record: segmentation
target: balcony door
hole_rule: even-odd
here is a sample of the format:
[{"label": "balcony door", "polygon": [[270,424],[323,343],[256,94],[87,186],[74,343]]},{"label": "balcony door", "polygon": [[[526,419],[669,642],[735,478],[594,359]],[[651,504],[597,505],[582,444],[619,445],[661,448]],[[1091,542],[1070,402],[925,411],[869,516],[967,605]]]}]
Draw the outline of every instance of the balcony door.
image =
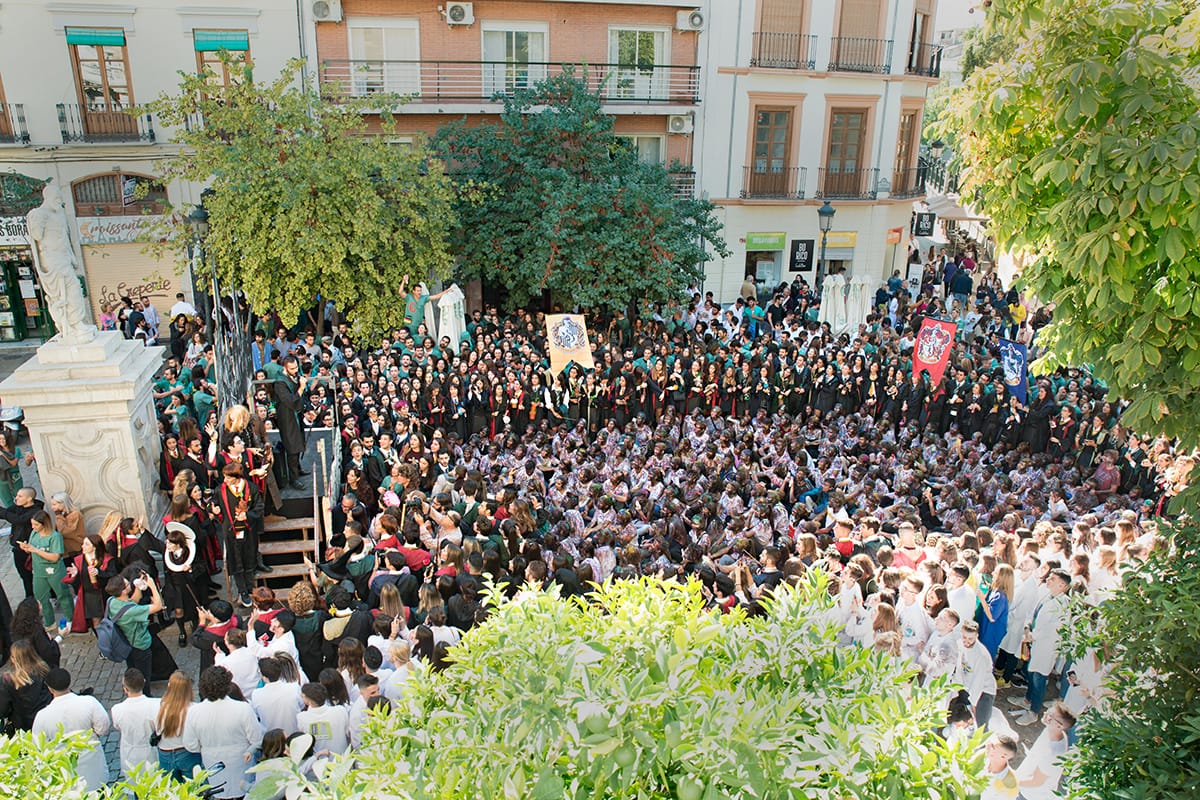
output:
[{"label": "balcony door", "polygon": [[669,64],[667,31],[662,29],[609,29],[609,62],[613,65],[607,88],[607,96],[611,99],[646,100],[662,100],[668,98],[669,80],[668,69],[662,65]]},{"label": "balcony door", "polygon": [[92,136],[122,136],[137,134],[137,120],[127,112],[134,104],[129,77],[129,69],[124,30],[100,28],[66,28],[66,38],[70,48],[80,101],[82,121],[85,133]]},{"label": "balcony door", "polygon": [[865,176],[862,160],[865,144],[866,114],[864,110],[834,108],[830,118],[829,146],[826,162],[825,185],[824,190],[827,196],[856,196],[864,194]]},{"label": "balcony door", "polygon": [[879,38],[879,30],[887,8],[878,0],[841,0],[841,7],[838,23],[838,32],[833,44],[831,59],[841,70],[873,72],[884,71],[885,45]]},{"label": "balcony door", "polygon": [[749,180],[749,197],[780,197],[791,193],[789,173],[792,129],[792,108],[756,108],[752,165]]},{"label": "balcony door", "polygon": [[484,96],[489,97],[499,94],[510,94],[517,90],[530,88],[538,82],[546,78],[547,32],[523,27],[502,28],[498,26],[492,29],[485,29],[483,33],[484,83]]},{"label": "balcony door", "polygon": [[421,91],[421,77],[419,61],[419,30],[417,21],[368,19],[356,20],[351,17],[348,21],[351,61],[347,89],[355,96],[389,93],[404,95],[419,95]]}]

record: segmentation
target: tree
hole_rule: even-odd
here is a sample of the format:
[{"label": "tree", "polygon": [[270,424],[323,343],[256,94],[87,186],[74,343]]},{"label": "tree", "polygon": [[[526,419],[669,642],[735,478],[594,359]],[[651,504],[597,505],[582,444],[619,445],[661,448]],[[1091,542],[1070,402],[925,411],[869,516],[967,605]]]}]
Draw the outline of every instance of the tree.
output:
[{"label": "tree", "polygon": [[247,70],[242,81],[214,89],[205,75],[183,74],[178,95],[159,97],[147,106],[164,124],[177,127],[174,140],[184,148],[164,164],[163,179],[211,182],[212,196],[205,201],[212,228],[205,245],[222,278],[244,291],[256,310],[275,309],[288,319],[312,306],[317,293],[352,311],[355,323],[365,335],[400,326],[404,310],[396,291],[406,276],[410,283],[447,275],[452,264],[446,236],[454,222],[450,182],[421,146],[399,146],[388,141],[391,118],[382,114],[382,132],[369,133],[367,117],[372,108],[391,105],[389,98],[326,100],[301,81],[298,61],[269,84],[255,83]]},{"label": "tree", "polygon": [[1044,301],[1055,303],[1055,323],[1039,332],[1038,345],[1048,349],[1047,366],[1087,363],[1115,395],[1132,399],[1122,423],[1140,431],[1178,437],[1185,447],[1200,444],[1200,207],[1200,161],[1197,156],[1200,116],[1197,71],[1200,66],[1200,11],[1193,0],[1009,0],[993,4],[988,15],[989,32],[1004,36],[1010,44],[995,51],[1012,54],[975,71],[957,98],[948,124],[959,129],[968,186],[992,218],[991,229],[1001,247],[1027,256],[1022,282]]},{"label": "tree", "polygon": [[414,681],[392,713],[369,720],[361,752],[329,767],[321,784],[304,781],[295,773],[255,788],[265,797],[282,789],[311,798],[352,797],[382,785],[396,798],[678,798],[688,800],[727,798],[964,798],[982,789],[982,761],[977,741],[949,745],[936,733],[945,723],[945,682],[919,689],[912,665],[871,649],[837,646],[825,576],[814,574],[797,590],[782,589],[763,617],[705,612],[699,584],[620,579],[597,590],[589,601],[559,599],[557,592],[527,591],[507,602],[493,589],[490,619],[465,635],[446,670]]},{"label": "tree", "polygon": [[603,112],[601,95],[588,92],[584,82],[569,71],[506,97],[500,121],[471,127],[464,121],[449,123],[438,132],[431,145],[459,179],[458,226],[453,238],[460,273],[505,284],[513,306],[524,305],[547,289],[566,304],[597,308],[625,308],[637,301],[672,302],[703,279],[702,265],[709,257],[704,244],[728,256],[710,202],[676,196],[669,173],[661,165],[642,163],[635,152],[613,133],[613,118]]},{"label": "tree", "polygon": [[[951,125],[960,129],[968,189],[977,191],[999,245],[1028,257],[1022,280],[1041,299],[1055,303],[1054,324],[1039,332],[1038,344],[1049,349],[1046,366],[1087,363],[1116,396],[1130,399],[1121,423],[1135,430],[1177,438],[1183,449],[1200,445],[1200,175],[1197,147],[1200,122],[1200,8],[1194,0],[1009,0],[993,4],[988,20],[990,30],[1008,40],[1007,57],[975,71],[952,107]],[[1196,712],[1200,642],[1195,622],[1200,616],[1200,530],[1194,520],[1160,528],[1165,546],[1125,580],[1125,587],[1093,613],[1079,615],[1071,630],[1081,658],[1090,646],[1112,665],[1107,708],[1086,713],[1065,779],[1073,798],[1188,798],[1200,792],[1200,716]],[[1196,516],[1200,483],[1194,480],[1173,505]]]}]

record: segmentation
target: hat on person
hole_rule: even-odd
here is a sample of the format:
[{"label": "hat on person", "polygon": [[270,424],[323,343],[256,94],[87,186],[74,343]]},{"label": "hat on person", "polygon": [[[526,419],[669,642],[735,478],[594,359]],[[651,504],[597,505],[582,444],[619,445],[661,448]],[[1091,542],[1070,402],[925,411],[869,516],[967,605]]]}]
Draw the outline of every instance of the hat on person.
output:
[{"label": "hat on person", "polygon": [[185,524],[175,521],[167,522],[165,527],[167,532],[177,532],[182,534],[189,542],[194,544],[196,536],[195,531]]}]

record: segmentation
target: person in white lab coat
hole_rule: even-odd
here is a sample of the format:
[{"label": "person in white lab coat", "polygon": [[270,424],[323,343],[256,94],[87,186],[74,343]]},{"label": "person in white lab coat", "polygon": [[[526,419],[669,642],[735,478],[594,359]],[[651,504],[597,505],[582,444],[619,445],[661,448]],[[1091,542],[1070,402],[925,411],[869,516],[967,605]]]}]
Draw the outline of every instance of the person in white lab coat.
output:
[{"label": "person in white lab coat", "polygon": [[1009,701],[1014,706],[1026,711],[1014,720],[1018,725],[1029,725],[1038,720],[1042,713],[1048,679],[1059,657],[1061,638],[1059,630],[1068,618],[1068,599],[1066,593],[1071,584],[1071,577],[1065,570],[1057,569],[1050,572],[1045,581],[1049,594],[1035,608],[1027,626],[1022,640],[1030,645],[1030,654],[1027,669],[1028,688],[1025,696]]},{"label": "person in white lab coat", "polygon": [[32,733],[53,737],[61,733],[92,732],[91,747],[80,754],[76,769],[88,792],[99,790],[108,782],[109,774],[105,755],[99,739],[110,731],[110,718],[96,697],[78,695],[70,691],[71,675],[66,669],[54,668],[47,674],[45,682],[53,697],[49,705],[38,712],[32,726]]},{"label": "person in white lab coat", "polygon": [[260,676],[258,664],[259,660],[256,647],[247,647],[247,632],[239,628],[232,628],[225,633],[224,639],[228,654],[222,652],[214,642],[215,665],[224,667],[230,672],[241,691],[243,698],[249,701],[260,682]]},{"label": "person in white lab coat", "polygon": [[189,709],[184,735],[184,747],[191,752],[199,752],[205,769],[213,772],[208,782],[219,789],[215,797],[224,799],[244,797],[252,781],[247,774],[255,752],[261,745],[264,730],[249,703],[233,699],[230,694],[233,681],[231,673],[222,667],[212,666],[202,673],[199,682],[199,693],[202,701]]},{"label": "person in white lab coat", "polygon": [[314,739],[314,749],[317,756],[345,753],[349,747],[349,707],[345,705],[330,705],[328,692],[323,684],[310,682],[302,687],[302,693],[307,709],[298,715],[297,719],[301,732],[312,735]]},{"label": "person in white lab coat", "polygon": [[158,757],[155,748],[150,743],[150,738],[155,732],[155,724],[161,700],[144,696],[145,677],[139,670],[130,668],[123,676],[123,688],[126,699],[111,708],[112,725],[120,734],[120,761],[122,774],[129,776],[139,763],[147,769],[158,769]]},{"label": "person in white lab coat", "polygon": [[299,731],[297,714],[304,709],[305,705],[301,695],[300,683],[282,680],[283,668],[280,655],[260,659],[258,668],[264,682],[263,686],[256,690],[250,702],[265,730],[280,729],[287,736]]}]

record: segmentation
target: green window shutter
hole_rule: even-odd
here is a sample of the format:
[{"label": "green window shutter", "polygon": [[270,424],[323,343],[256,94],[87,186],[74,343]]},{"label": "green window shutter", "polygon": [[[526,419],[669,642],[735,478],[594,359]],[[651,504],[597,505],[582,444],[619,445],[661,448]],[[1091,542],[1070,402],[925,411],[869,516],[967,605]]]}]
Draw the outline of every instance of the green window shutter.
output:
[{"label": "green window shutter", "polygon": [[65,29],[67,42],[70,45],[117,46],[124,46],[126,41],[124,29],[86,28],[78,28],[68,27]]},{"label": "green window shutter", "polygon": [[248,31],[228,31],[200,30],[193,30],[195,51],[204,52],[224,50],[232,52],[249,50]]}]

